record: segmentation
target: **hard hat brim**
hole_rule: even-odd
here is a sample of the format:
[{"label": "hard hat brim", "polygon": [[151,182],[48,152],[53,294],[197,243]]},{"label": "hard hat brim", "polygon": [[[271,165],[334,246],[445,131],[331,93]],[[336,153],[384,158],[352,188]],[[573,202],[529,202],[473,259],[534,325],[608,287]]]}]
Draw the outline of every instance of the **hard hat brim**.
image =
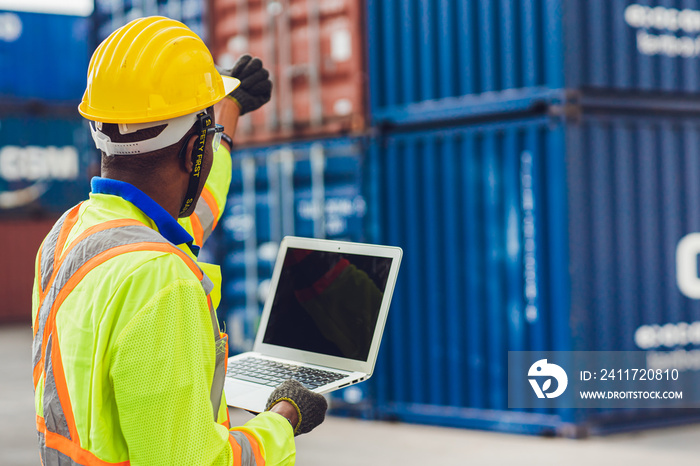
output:
[{"label": "hard hat brim", "polygon": [[240,81],[236,78],[222,75],[225,91],[225,95],[228,95],[240,85]]},{"label": "hard hat brim", "polygon": [[106,123],[146,123],[170,119],[200,111],[219,102],[240,84],[239,80],[230,76],[222,76],[216,69],[211,53],[199,36],[181,22],[160,16],[154,16],[136,19],[115,31],[99,45],[93,54],[88,69],[86,89],[78,109],[86,119]]},{"label": "hard hat brim", "polygon": [[[174,115],[154,115],[146,117],[137,117],[127,118],[120,116],[110,116],[102,115],[100,111],[95,111],[89,107],[84,97],[78,108],[81,115],[87,119],[93,121],[100,121],[106,123],[144,123],[182,116],[194,112],[190,109]],[[224,87],[224,93],[220,98],[210,104],[213,105],[228,95],[240,85],[240,81],[236,78],[228,76],[221,76]]]}]

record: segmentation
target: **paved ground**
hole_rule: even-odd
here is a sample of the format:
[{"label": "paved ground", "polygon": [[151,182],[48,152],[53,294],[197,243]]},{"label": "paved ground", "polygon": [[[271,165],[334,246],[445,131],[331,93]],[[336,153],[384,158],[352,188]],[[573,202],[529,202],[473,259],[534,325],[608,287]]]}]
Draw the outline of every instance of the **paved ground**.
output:
[{"label": "paved ground", "polygon": [[[457,465],[491,465],[546,466],[550,465],[679,466],[700,465],[700,425],[581,440],[552,439],[474,431],[336,418],[330,418],[313,433],[297,438],[297,464],[303,466],[387,465],[418,466],[442,464]],[[0,466],[39,465],[34,428],[34,413],[29,362],[30,329],[17,327],[0,327]],[[236,410],[231,413],[233,422],[243,423],[251,417],[248,413]]]}]

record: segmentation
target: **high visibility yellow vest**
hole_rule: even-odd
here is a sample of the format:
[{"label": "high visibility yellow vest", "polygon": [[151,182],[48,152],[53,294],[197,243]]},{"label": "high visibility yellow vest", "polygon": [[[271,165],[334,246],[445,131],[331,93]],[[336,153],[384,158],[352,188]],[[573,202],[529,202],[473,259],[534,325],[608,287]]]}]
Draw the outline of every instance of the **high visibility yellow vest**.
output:
[{"label": "high visibility yellow vest", "polygon": [[[180,244],[191,237],[160,207],[129,184],[109,180],[96,179],[89,199],[64,214],[47,237],[38,254],[33,306],[33,377],[40,449],[43,465],[173,464],[184,465],[259,465],[294,464],[295,452],[292,430],[287,420],[274,413],[263,413],[242,426],[229,431],[227,407],[222,392],[227,352],[227,336],[219,331],[214,311],[220,279],[215,266],[197,263],[188,246]],[[220,216],[230,180],[230,160],[226,152],[228,170],[213,170],[195,213],[184,225],[201,246]]]}]

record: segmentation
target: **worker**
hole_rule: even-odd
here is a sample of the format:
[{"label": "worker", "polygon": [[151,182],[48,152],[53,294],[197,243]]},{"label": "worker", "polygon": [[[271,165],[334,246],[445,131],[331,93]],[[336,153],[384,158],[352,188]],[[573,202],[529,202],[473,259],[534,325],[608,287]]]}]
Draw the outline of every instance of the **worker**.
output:
[{"label": "worker", "polygon": [[89,64],[87,88],[78,110],[89,122],[95,144],[102,151],[101,176],[93,179],[90,198],[64,213],[45,239],[37,255],[33,302],[33,376],[40,453],[43,465],[283,465],[295,463],[294,435],[308,432],[323,421],[327,405],[323,397],[290,380],[277,387],[268,401],[267,410],[240,427],[230,428],[227,405],[222,393],[228,353],[227,336],[218,327],[215,311],[220,295],[220,274],[217,266],[197,262],[197,253],[222,214],[231,176],[231,147],[238,116],[255,110],[270,100],[272,84],[259,59],[243,56],[230,71],[220,73],[202,40],[181,23],[164,17],[138,18],[111,34],[95,51]]}]

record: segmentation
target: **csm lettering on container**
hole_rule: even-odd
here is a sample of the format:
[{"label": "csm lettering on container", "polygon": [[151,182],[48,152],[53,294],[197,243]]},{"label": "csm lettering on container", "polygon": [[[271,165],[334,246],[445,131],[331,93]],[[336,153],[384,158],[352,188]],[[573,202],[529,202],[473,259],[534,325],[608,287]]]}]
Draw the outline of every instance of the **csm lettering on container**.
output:
[{"label": "csm lettering on container", "polygon": [[89,177],[99,173],[99,157],[89,145],[89,131],[79,118],[70,119],[55,117],[12,116],[14,117],[0,117],[0,216],[49,216],[58,214],[82,200],[86,197],[89,191]]}]

